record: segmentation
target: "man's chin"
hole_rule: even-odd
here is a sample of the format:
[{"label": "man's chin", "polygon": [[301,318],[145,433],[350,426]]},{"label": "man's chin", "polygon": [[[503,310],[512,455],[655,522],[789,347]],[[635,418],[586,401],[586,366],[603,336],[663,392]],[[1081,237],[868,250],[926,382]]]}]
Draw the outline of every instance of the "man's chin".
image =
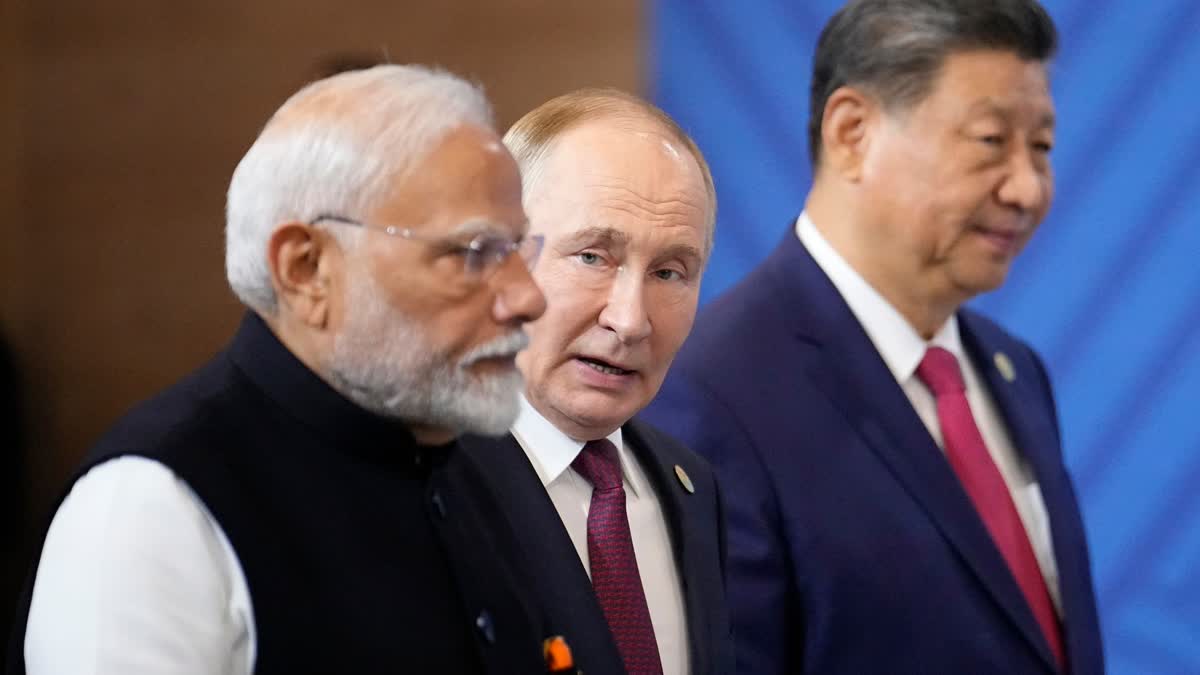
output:
[{"label": "man's chin", "polygon": [[523,379],[518,371],[514,369],[503,373],[491,375],[485,378],[478,378],[462,390],[446,393],[438,407],[441,415],[447,417],[447,426],[460,432],[491,436],[501,436],[507,433],[517,418],[520,408],[520,393],[523,389]]},{"label": "man's chin", "polygon": [[954,286],[960,289],[968,298],[999,289],[1006,282],[1011,266],[1011,261],[982,260],[974,263],[965,269],[959,268],[953,280]]},{"label": "man's chin", "polygon": [[[583,431],[587,431],[589,436],[595,437],[597,433],[605,436],[621,426],[635,413],[637,409],[622,402],[607,401],[607,404],[584,405],[578,404],[568,408],[571,418]],[[633,410],[628,414],[624,413]]]}]

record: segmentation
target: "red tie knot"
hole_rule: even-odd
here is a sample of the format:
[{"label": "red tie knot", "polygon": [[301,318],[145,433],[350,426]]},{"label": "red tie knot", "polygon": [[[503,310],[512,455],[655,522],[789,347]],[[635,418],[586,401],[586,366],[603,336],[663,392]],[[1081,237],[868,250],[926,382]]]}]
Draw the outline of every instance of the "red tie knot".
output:
[{"label": "red tie knot", "polygon": [[616,447],[613,443],[606,439],[600,439],[587,442],[572,464],[573,469],[590,482],[595,490],[615,489],[621,486],[622,477],[620,463]]},{"label": "red tie knot", "polygon": [[917,369],[917,376],[933,393],[937,397],[965,393],[965,385],[957,358],[949,351],[940,347],[929,347]]}]

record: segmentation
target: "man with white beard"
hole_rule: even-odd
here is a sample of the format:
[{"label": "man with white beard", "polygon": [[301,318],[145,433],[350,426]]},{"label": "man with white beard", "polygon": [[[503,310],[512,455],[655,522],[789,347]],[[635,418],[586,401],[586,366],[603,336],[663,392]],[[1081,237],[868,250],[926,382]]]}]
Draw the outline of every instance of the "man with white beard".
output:
[{"label": "man with white beard", "polygon": [[547,670],[546,653],[562,656],[562,643],[526,601],[530,586],[510,530],[476,469],[448,461],[460,433],[503,434],[517,417],[522,380],[513,360],[526,341],[521,325],[542,315],[546,301],[528,273],[542,242],[527,235],[518,168],[494,131],[490,106],[479,90],[455,76],[419,67],[390,65],[339,75],[301,89],[275,114],[235,171],[228,195],[226,267],[231,288],[250,310],[228,348],[196,373],[130,412],[92,449],[65,494],[45,538],[9,666],[16,673],[527,673]]}]

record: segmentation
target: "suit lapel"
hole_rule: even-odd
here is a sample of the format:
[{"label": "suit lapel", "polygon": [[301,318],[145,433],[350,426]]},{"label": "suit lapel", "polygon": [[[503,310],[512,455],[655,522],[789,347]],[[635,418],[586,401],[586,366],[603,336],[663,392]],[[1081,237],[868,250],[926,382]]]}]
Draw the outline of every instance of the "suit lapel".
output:
[{"label": "suit lapel", "polygon": [[1034,619],[1012,575],[948,462],[929,434],[898,383],[842,297],[791,231],[771,261],[781,299],[798,310],[791,315],[808,317],[808,323],[792,322],[797,336],[797,360],[806,376],[828,395],[850,425],[922,509],[1016,627],[1051,666],[1054,662]]},{"label": "suit lapel", "polygon": [[[1014,447],[1028,462],[1039,488],[1050,524],[1052,544],[1059,573],[1059,583],[1068,651],[1072,645],[1069,619],[1089,614],[1094,603],[1090,589],[1090,579],[1080,579],[1078,571],[1088,569],[1085,537],[1081,527],[1075,495],[1061,461],[1061,446],[1054,418],[1047,412],[1046,405],[1053,405],[1044,391],[1039,366],[1011,345],[1010,341],[982,322],[966,314],[960,314],[964,345],[978,364],[1010,434]],[[997,368],[991,365],[998,354],[1003,354],[1014,364],[1011,381],[1005,379]]]},{"label": "suit lapel", "polygon": [[702,675],[709,672],[709,659],[705,658],[707,651],[701,647],[709,642],[705,589],[691,580],[697,578],[696,561],[690,553],[696,548],[692,543],[697,517],[693,511],[691,502],[696,498],[685,492],[675,472],[675,458],[665,455],[666,444],[656,443],[655,432],[639,422],[631,421],[622,428],[626,445],[637,457],[656,493],[668,525],[683,593],[689,638],[691,673]]},{"label": "suit lapel", "polygon": [[622,672],[623,666],[586,571],[554,505],[519,443],[510,434],[500,439],[464,438],[462,444],[483,469],[499,499],[506,506],[513,529],[527,555],[532,577],[538,588],[538,595],[553,628],[565,637],[578,663],[586,673]]}]

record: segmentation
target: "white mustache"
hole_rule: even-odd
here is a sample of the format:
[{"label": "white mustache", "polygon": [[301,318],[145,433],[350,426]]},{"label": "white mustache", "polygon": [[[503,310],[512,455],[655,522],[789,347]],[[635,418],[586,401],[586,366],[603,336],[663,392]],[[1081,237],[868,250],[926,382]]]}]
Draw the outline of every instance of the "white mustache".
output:
[{"label": "white mustache", "polygon": [[512,357],[529,345],[529,337],[522,331],[518,330],[512,333],[501,336],[475,348],[462,357],[459,363],[460,367],[467,367],[482,359]]}]

